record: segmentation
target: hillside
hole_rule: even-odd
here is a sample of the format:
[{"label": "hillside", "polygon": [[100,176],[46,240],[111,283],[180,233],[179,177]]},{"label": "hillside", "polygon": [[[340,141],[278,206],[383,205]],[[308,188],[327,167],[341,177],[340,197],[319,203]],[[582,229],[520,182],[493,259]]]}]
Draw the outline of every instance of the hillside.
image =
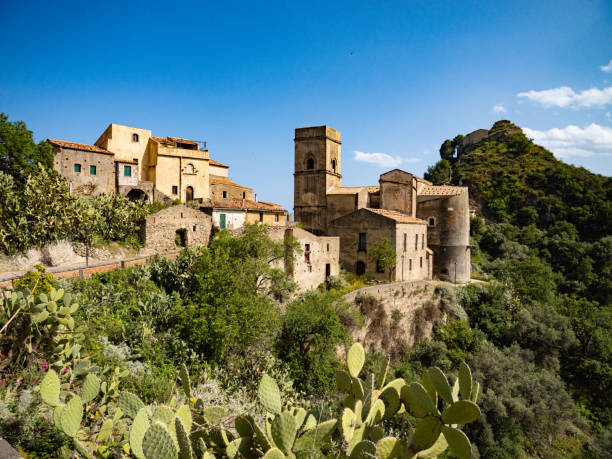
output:
[{"label": "hillside", "polygon": [[541,229],[547,229],[559,221],[567,221],[575,226],[583,240],[593,241],[612,233],[612,178],[594,174],[585,169],[569,165],[555,158],[552,153],[528,139],[516,125],[504,120],[495,123],[489,131],[487,137],[469,146],[469,140],[460,134],[452,140],[445,140],[440,150],[442,160],[428,170],[426,177],[437,184],[447,183],[467,185],[474,205],[482,216],[496,222],[507,222],[520,226],[534,223]]}]

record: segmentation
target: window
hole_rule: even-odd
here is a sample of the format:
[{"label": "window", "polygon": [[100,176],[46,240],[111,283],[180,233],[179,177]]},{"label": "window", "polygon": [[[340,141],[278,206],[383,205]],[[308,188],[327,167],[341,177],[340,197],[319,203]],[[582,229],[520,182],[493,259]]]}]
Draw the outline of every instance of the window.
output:
[{"label": "window", "polygon": [[385,271],[384,266],[381,260],[378,260],[377,262],[376,269],[377,273],[384,273]]},{"label": "window", "polygon": [[98,168],[94,165],[90,165],[90,175],[96,175],[97,169]]},{"label": "window", "polygon": [[418,249],[418,234],[416,234],[415,237],[415,250]]},{"label": "window", "polygon": [[409,259],[409,271],[413,270],[412,269],[412,259]]},{"label": "window", "polygon": [[310,170],[313,169],[314,169],[314,159],[312,158],[308,158],[306,162],[306,169]]},{"label": "window", "polygon": [[196,225],[193,225],[193,230],[195,233],[196,229]]},{"label": "window", "polygon": [[172,186],[172,193],[173,195],[177,195],[178,193],[178,186]]},{"label": "window", "polygon": [[421,248],[424,249],[424,236],[426,235],[422,234],[421,237]]},{"label": "window", "polygon": [[227,191],[223,191],[222,193],[222,197],[225,198],[227,198]]},{"label": "window", "polygon": [[336,169],[336,161],[334,158],[331,163],[332,165],[332,169],[335,173]]},{"label": "window", "polygon": [[428,225],[431,226],[435,226],[436,224],[436,218],[434,217],[429,217],[428,220]]},{"label": "window", "polygon": [[127,177],[131,177],[131,166],[124,166],[124,176]]},{"label": "window", "polygon": [[279,222],[279,216],[277,213],[275,216],[275,222]]},{"label": "window", "polygon": [[225,229],[226,227],[226,214],[220,214],[220,229]]},{"label": "window", "polygon": [[74,166],[74,172],[76,173],[80,173],[81,171],[81,164],[75,163]]},{"label": "window", "polygon": [[310,264],[310,244],[305,244],[305,248],[304,252],[305,262],[309,264]]},{"label": "window", "polygon": [[407,248],[407,235],[408,234],[404,233],[403,238],[403,251],[406,252]]},{"label": "window", "polygon": [[263,222],[264,216],[263,212],[260,212],[259,215],[259,221],[262,222]]},{"label": "window", "polygon": [[135,142],[139,142],[139,135],[137,133],[133,133],[132,136],[132,141]]},{"label": "window", "polygon": [[330,250],[330,246],[329,243],[327,243],[326,248],[327,252],[331,251]]},{"label": "window", "polygon": [[423,259],[424,258],[420,257],[420,268],[424,267],[423,266]]},{"label": "window", "polygon": [[242,198],[245,199],[246,197],[246,192],[243,192],[242,194]]},{"label": "window", "polygon": [[366,251],[366,233],[359,233],[358,247],[358,251]]}]

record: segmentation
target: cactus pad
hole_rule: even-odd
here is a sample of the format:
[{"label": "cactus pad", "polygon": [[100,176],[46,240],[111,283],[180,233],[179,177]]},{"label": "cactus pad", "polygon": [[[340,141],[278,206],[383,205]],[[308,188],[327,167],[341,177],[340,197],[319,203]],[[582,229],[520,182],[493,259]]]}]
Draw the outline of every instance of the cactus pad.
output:
[{"label": "cactus pad", "polygon": [[168,406],[164,405],[159,405],[154,409],[153,414],[153,419],[161,421],[168,425],[172,421],[174,417],[174,413],[172,411]]},{"label": "cactus pad", "polygon": [[480,408],[474,403],[467,400],[461,400],[445,409],[441,416],[445,424],[466,424],[477,420],[480,416]]},{"label": "cactus pad", "polygon": [[129,435],[129,441],[132,453],[139,459],[146,459],[143,450],[142,444],[144,436],[149,426],[151,413],[149,407],[144,407],[139,410],[133,421]]},{"label": "cactus pad", "polygon": [[465,434],[461,431],[457,429],[449,427],[443,426],[442,431],[445,438],[452,453],[461,459],[470,459],[472,449],[469,440]]},{"label": "cactus pad", "polygon": [[179,371],[179,375],[181,382],[183,390],[187,398],[191,398],[192,397],[191,388],[191,384],[189,374],[186,366],[183,362]]},{"label": "cactus pad", "polygon": [[336,419],[332,419],[319,424],[317,427],[310,430],[305,433],[298,439],[296,441],[294,445],[294,451],[309,451],[316,447],[317,449],[333,432],[337,423]]},{"label": "cactus pad", "polygon": [[193,454],[190,441],[187,433],[184,428],[182,421],[177,416],[174,421],[177,441],[179,448],[179,459],[192,459],[192,454]]},{"label": "cactus pad", "polygon": [[133,419],[141,409],[145,406],[143,402],[134,394],[126,391],[122,391],[119,396],[119,406],[123,412],[129,417]]},{"label": "cactus pad", "polygon": [[438,415],[438,411],[432,399],[428,393],[422,385],[416,382],[412,382],[409,387],[411,397],[415,403],[427,412],[434,415]]},{"label": "cactus pad", "polygon": [[470,400],[472,393],[472,376],[471,371],[468,365],[464,362],[460,363],[458,378],[461,397],[465,400]]},{"label": "cactus pad", "polygon": [[147,459],[173,459],[177,457],[178,452],[178,448],[174,440],[163,423],[156,422],[149,427],[145,433],[142,444],[144,454]]},{"label": "cactus pad", "polygon": [[336,370],[336,387],[339,391],[347,394],[351,393],[352,385],[352,380],[350,375],[346,371],[342,370]]},{"label": "cactus pad", "polygon": [[100,388],[100,380],[94,373],[89,373],[85,379],[83,384],[81,396],[83,402],[86,404],[90,402],[95,399],[99,392]]},{"label": "cactus pad", "polygon": [[265,410],[273,414],[280,414],[281,410],[281,401],[279,388],[274,380],[266,374],[264,374],[260,383],[258,394],[259,399]]},{"label": "cactus pad", "polygon": [[390,459],[395,458],[402,457],[403,448],[401,441],[396,438],[392,437],[385,437],[378,442],[376,446],[376,457],[379,459]]},{"label": "cactus pad", "polygon": [[65,434],[74,438],[80,426],[83,415],[83,407],[81,399],[77,396],[73,396],[73,398],[65,405],[60,414],[60,425]]},{"label": "cactus pad", "polygon": [[60,382],[59,378],[57,374],[54,370],[49,370],[43,379],[41,383],[40,390],[41,397],[45,403],[51,406],[56,406],[59,402],[60,386]]},{"label": "cactus pad", "polygon": [[344,439],[347,443],[351,441],[355,428],[356,422],[356,418],[354,412],[349,408],[344,408],[341,419],[341,428]]},{"label": "cactus pad", "polygon": [[265,459],[285,459],[285,455],[277,448],[270,448],[263,457]]},{"label": "cactus pad", "polygon": [[372,458],[376,453],[376,447],[374,443],[367,440],[363,440],[355,445],[350,454],[349,459],[361,459]]},{"label": "cactus pad", "polygon": [[297,433],[297,429],[295,419],[289,412],[285,411],[274,418],[271,424],[271,433],[275,444],[287,455],[291,450]]},{"label": "cactus pad", "polygon": [[379,397],[385,404],[384,419],[388,419],[394,416],[399,409],[401,404],[399,394],[397,390],[393,387],[388,387],[382,391]]},{"label": "cactus pad", "polygon": [[442,371],[437,367],[433,367],[428,370],[429,379],[437,392],[447,404],[453,404],[453,399],[451,389],[448,381],[446,377]]},{"label": "cactus pad", "polygon": [[350,349],[347,354],[346,362],[349,373],[352,377],[357,378],[365,362],[365,351],[360,343],[354,343]]},{"label": "cactus pad", "polygon": [[440,435],[442,424],[438,417],[429,416],[419,421],[414,431],[411,445],[412,451],[421,451],[429,448],[436,443],[437,440]]}]

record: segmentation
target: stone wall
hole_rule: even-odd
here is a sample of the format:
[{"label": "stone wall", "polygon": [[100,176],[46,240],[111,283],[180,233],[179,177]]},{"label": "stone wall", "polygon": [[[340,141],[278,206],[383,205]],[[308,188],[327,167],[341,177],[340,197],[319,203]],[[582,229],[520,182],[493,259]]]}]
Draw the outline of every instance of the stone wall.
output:
[{"label": "stone wall", "polygon": [[162,210],[147,217],[143,230],[143,239],[146,247],[159,252],[176,250],[178,248],[176,243],[177,231],[183,230],[185,247],[207,246],[209,242],[212,223],[212,217],[200,211],[181,205],[177,205]]},{"label": "stone wall", "polygon": [[211,199],[217,202],[223,202],[224,200],[237,199],[241,199],[254,200],[254,193],[253,189],[229,182],[230,179],[211,179],[210,184],[210,199]]},{"label": "stone wall", "polygon": [[[111,194],[115,194],[115,164],[113,154],[62,148],[57,146],[53,146],[54,158],[54,170],[68,179],[71,184],[71,188],[72,192],[97,195],[102,193]],[[91,173],[90,166],[95,166],[96,172],[93,176]],[[80,173],[75,170],[75,164],[80,165]]]},{"label": "stone wall", "polygon": [[315,289],[326,280],[328,276],[339,276],[339,237],[320,237],[299,228],[291,228],[285,233],[285,237],[293,237],[299,242],[302,253],[298,253],[291,273],[295,282],[298,284],[299,291]]}]

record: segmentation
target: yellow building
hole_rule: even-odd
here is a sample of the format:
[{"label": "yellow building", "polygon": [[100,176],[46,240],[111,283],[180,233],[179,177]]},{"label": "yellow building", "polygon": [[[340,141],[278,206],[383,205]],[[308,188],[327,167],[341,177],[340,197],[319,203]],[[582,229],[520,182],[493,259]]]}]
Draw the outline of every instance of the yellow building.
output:
[{"label": "yellow building", "polygon": [[[134,199],[170,203],[178,199],[183,202],[198,201],[206,209],[216,208],[222,213],[236,213],[242,214],[235,223],[240,226],[246,222],[259,222],[272,225],[286,224],[288,212],[275,204],[258,202],[253,189],[233,182],[229,175],[229,167],[210,158],[206,143],[175,137],[155,137],[150,130],[111,123],[93,145],[86,145],[49,139],[53,147],[56,161],[55,169],[77,185],[98,182],[106,185],[97,187],[104,192],[118,192]],[[86,166],[90,164],[95,164],[89,173]],[[96,154],[95,158],[83,157]],[[106,160],[103,165],[99,156]]]}]

